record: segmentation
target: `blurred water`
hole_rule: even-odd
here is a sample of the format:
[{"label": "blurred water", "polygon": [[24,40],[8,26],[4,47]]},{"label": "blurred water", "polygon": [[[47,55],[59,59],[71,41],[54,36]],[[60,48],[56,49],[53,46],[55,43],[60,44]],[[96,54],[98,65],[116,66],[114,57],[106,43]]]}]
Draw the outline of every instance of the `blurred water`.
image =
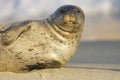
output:
[{"label": "blurred water", "polygon": [[120,64],[120,41],[113,42],[111,41],[105,41],[101,42],[81,42],[77,52],[73,58],[70,62],[69,64]]}]

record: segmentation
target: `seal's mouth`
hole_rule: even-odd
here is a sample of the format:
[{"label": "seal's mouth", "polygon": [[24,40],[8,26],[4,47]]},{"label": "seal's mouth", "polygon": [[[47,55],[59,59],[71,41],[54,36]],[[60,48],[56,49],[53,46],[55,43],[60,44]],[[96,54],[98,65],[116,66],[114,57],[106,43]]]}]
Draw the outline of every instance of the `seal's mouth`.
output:
[{"label": "seal's mouth", "polygon": [[70,22],[64,22],[64,24],[79,24],[77,22],[73,22],[69,21]]},{"label": "seal's mouth", "polygon": [[77,23],[75,23],[73,24],[72,22],[71,22],[64,23],[64,26],[59,25],[55,23],[56,26],[61,30],[65,32],[73,33],[77,33],[75,32],[79,31],[79,29],[81,25]]}]

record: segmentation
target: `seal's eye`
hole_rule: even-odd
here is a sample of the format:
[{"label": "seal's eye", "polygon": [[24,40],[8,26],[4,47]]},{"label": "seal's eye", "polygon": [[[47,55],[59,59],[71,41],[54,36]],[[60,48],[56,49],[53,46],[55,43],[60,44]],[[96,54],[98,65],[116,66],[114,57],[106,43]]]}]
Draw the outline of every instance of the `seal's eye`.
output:
[{"label": "seal's eye", "polygon": [[78,13],[80,13],[79,9],[77,12]]},{"label": "seal's eye", "polygon": [[80,10],[74,9],[75,14],[76,13],[80,13]]},{"label": "seal's eye", "polygon": [[61,14],[65,13],[65,10],[60,10],[59,13]]}]

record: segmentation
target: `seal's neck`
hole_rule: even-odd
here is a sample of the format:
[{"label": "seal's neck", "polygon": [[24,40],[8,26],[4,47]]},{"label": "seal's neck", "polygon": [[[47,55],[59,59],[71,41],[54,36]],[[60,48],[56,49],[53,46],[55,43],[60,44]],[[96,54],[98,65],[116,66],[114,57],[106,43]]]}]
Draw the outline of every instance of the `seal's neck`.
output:
[{"label": "seal's neck", "polygon": [[47,21],[48,28],[47,32],[52,35],[55,39],[58,39],[56,40],[62,42],[66,41],[70,41],[68,40],[72,41],[74,39],[78,41],[80,40],[80,35],[82,34],[78,33],[73,33],[62,31],[62,30],[58,28],[58,26],[53,23],[54,24],[51,24]]}]

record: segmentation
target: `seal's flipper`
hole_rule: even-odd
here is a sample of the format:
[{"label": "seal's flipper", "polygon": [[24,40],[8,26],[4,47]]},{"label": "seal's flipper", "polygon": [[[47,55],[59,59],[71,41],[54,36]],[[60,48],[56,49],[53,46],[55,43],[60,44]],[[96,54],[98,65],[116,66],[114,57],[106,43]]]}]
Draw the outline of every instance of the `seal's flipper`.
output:
[{"label": "seal's flipper", "polygon": [[15,24],[12,25],[3,31],[1,33],[1,41],[2,45],[8,45],[15,41],[21,34],[27,31],[30,27],[30,21],[27,21],[23,22]]},{"label": "seal's flipper", "polygon": [[12,22],[14,23],[10,23],[6,25],[7,24],[3,25],[0,25],[0,32],[4,31],[5,30],[11,26],[14,25],[21,23],[19,22]]}]

